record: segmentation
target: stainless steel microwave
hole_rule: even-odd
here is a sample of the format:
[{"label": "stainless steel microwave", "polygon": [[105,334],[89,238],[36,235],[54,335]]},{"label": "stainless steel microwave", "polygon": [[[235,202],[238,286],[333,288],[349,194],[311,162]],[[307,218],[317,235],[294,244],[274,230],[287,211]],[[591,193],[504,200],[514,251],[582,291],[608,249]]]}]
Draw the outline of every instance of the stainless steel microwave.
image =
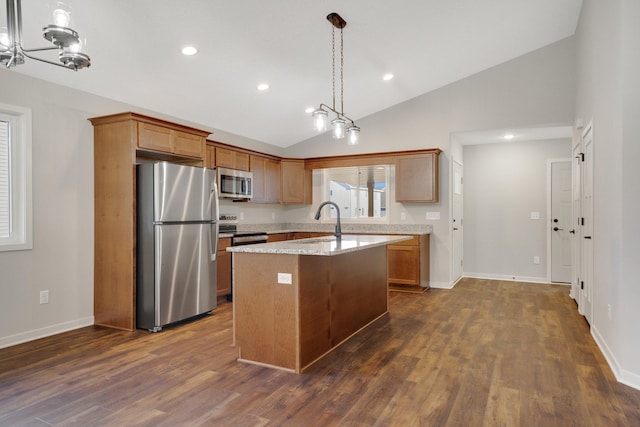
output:
[{"label": "stainless steel microwave", "polygon": [[251,199],[253,195],[253,176],[252,172],[243,171],[225,168],[217,168],[218,174],[218,185],[219,197],[223,198],[242,199]]}]

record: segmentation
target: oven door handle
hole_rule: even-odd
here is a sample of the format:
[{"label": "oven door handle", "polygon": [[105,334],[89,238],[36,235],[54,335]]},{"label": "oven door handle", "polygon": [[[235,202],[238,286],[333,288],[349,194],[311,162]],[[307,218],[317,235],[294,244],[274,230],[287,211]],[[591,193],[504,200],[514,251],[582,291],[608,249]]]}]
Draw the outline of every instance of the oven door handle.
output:
[{"label": "oven door handle", "polygon": [[232,240],[232,245],[244,244],[251,243],[266,243],[268,239],[266,235],[264,236],[243,236],[233,237]]}]

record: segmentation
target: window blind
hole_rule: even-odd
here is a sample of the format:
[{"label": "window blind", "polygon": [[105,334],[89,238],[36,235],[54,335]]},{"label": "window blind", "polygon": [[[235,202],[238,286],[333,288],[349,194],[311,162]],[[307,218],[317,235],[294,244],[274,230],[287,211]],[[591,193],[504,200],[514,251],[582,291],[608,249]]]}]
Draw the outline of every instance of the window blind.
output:
[{"label": "window blind", "polygon": [[10,188],[10,129],[8,121],[0,120],[0,237],[9,237],[11,231]]}]

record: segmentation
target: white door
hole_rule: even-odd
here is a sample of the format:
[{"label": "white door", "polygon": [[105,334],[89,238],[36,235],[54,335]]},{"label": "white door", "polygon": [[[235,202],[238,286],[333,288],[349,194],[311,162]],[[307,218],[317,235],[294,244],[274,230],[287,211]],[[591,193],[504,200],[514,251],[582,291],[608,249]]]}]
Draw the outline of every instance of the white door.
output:
[{"label": "white door", "polygon": [[452,242],[453,247],[452,254],[452,277],[454,282],[461,278],[463,273],[463,168],[461,164],[454,160],[453,163],[453,179],[452,212]]},{"label": "white door", "polygon": [[572,223],[570,232],[572,236],[573,259],[572,268],[572,285],[571,296],[580,306],[582,293],[580,287],[582,246],[582,234],[581,219],[582,215],[581,211],[582,195],[582,152],[581,139],[582,135],[579,135],[573,145],[573,155],[572,170],[573,182],[572,186],[573,190],[572,199]]},{"label": "white door", "polygon": [[570,231],[572,224],[572,214],[571,210],[572,202],[572,166],[571,161],[552,161],[551,166],[551,282],[565,283],[571,283],[572,271],[572,243]]},{"label": "white door", "polygon": [[593,130],[590,123],[585,129],[582,140],[584,159],[582,166],[583,175],[582,178],[582,214],[581,225],[583,221],[582,232],[582,258],[581,266],[582,274],[581,278],[582,296],[582,300],[580,306],[581,312],[590,324],[592,319],[593,277],[593,178],[594,147]]}]

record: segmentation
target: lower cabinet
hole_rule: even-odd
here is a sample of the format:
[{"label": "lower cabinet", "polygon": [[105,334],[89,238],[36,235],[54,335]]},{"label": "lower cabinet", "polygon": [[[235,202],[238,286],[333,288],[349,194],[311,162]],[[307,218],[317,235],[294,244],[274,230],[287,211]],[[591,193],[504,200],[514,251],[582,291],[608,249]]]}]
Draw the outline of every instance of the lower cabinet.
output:
[{"label": "lower cabinet", "polygon": [[231,295],[231,274],[232,270],[231,257],[231,253],[226,251],[226,248],[231,245],[231,237],[219,238],[217,257],[217,296]]},{"label": "lower cabinet", "polygon": [[268,243],[284,241],[293,239],[291,235],[294,233],[290,233],[286,232],[287,233],[279,233],[269,234],[268,237]]},{"label": "lower cabinet", "polygon": [[387,246],[388,270],[388,282],[390,290],[420,293],[426,291],[429,287],[429,235],[413,235],[412,239]]}]

